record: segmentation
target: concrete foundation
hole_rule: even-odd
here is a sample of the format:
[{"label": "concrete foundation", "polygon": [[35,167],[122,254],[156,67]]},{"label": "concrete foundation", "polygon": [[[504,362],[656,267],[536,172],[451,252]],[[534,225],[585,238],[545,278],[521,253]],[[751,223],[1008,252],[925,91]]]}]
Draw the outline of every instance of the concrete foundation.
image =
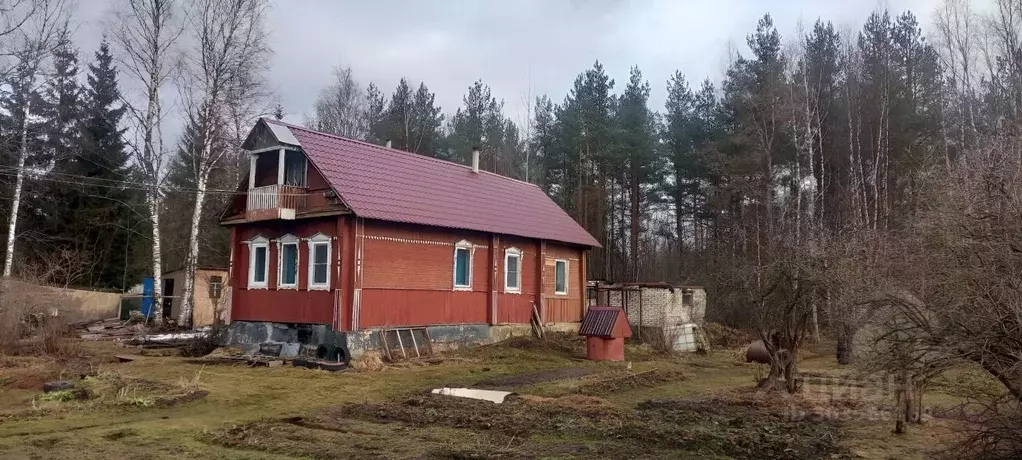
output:
[{"label": "concrete foundation", "polygon": [[[359,358],[367,352],[381,350],[380,329],[347,332],[330,330],[330,326],[322,324],[295,324],[264,322],[234,321],[230,325],[225,344],[229,346],[240,346],[248,352],[275,355],[293,350],[294,344],[299,344],[298,356],[345,361]],[[426,326],[435,351],[456,349],[465,346],[499,342],[513,337],[533,335],[529,324],[488,325],[484,324]],[[546,325],[546,332],[561,332],[574,334],[578,332],[579,323],[552,323]]]},{"label": "concrete foundation", "polygon": [[292,357],[298,356],[333,361],[347,362],[351,356],[348,350],[348,341],[346,332],[332,331],[329,325],[315,324],[297,324],[264,322],[234,321],[229,326],[224,345],[241,347],[247,352]]}]

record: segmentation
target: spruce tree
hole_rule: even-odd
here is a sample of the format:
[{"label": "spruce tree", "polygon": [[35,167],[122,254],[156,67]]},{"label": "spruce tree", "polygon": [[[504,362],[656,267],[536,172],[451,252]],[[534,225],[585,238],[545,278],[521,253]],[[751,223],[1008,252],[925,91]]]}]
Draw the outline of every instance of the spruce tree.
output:
[{"label": "spruce tree", "polygon": [[83,183],[75,212],[75,224],[79,229],[78,240],[93,251],[92,255],[96,260],[96,268],[91,278],[91,285],[109,287],[120,287],[137,282],[131,268],[134,255],[130,252],[132,236],[141,231],[142,224],[132,207],[134,191],[130,184],[129,156],[123,140],[124,129],[119,126],[126,110],[122,104],[117,79],[117,72],[108,44],[104,41],[95,55],[95,61],[90,64],[81,112],[80,138],[76,160],[69,165]]}]

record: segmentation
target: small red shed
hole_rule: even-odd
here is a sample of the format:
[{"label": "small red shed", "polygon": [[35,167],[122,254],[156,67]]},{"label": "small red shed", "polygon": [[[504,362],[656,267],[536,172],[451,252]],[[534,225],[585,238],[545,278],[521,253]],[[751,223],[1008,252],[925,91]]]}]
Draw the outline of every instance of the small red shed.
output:
[{"label": "small red shed", "polygon": [[587,336],[587,359],[602,361],[624,361],[624,339],[632,335],[626,314],[621,308],[615,307],[595,306],[588,309],[580,326],[579,335]]}]

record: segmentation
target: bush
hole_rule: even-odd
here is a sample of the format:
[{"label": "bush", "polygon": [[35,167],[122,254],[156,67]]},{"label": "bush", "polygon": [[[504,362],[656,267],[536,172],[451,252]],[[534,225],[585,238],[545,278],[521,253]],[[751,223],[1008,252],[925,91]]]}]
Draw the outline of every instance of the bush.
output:
[{"label": "bush", "polygon": [[726,349],[743,347],[756,340],[756,336],[751,332],[729,327],[719,323],[708,322],[701,327],[711,347],[715,349]]},{"label": "bush", "polygon": [[657,353],[663,355],[673,355],[676,351],[675,346],[681,333],[681,329],[677,327],[672,327],[662,326],[660,327],[649,327],[643,328],[643,335],[642,340],[646,343]]}]

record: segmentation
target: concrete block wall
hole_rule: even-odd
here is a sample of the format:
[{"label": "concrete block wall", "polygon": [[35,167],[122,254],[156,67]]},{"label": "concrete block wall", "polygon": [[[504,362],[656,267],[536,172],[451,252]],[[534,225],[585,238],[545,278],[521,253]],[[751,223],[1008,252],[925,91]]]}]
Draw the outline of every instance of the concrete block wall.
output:
[{"label": "concrete block wall", "polygon": [[[229,327],[225,345],[242,347],[246,352],[252,353],[287,345],[300,344],[299,356],[320,357],[321,347],[342,352],[349,359],[358,359],[366,353],[377,353],[381,351],[380,328],[352,332],[332,331],[328,325],[291,324],[267,322],[235,321]],[[455,349],[466,346],[499,342],[514,337],[532,335],[531,326],[526,324],[513,324],[492,326],[485,324],[466,324],[427,326],[435,351]],[[548,323],[545,328],[549,332],[578,333],[579,323]]]}]

